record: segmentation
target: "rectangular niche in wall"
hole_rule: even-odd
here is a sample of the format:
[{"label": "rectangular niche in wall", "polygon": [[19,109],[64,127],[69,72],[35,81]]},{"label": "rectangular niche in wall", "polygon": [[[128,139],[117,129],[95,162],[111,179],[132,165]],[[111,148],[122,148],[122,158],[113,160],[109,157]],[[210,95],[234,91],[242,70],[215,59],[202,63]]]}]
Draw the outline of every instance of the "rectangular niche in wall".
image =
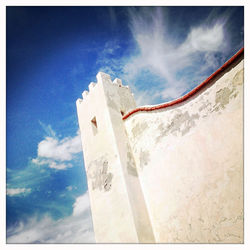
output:
[{"label": "rectangular niche in wall", "polygon": [[91,121],[92,130],[94,135],[96,135],[97,131],[97,126],[96,117],[94,117]]}]

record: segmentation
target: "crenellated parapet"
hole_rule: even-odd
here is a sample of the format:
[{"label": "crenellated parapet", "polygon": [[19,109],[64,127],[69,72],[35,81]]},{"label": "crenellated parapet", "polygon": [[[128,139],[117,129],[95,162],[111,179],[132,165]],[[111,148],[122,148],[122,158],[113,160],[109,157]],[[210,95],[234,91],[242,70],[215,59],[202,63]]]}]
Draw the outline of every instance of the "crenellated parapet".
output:
[{"label": "crenellated parapet", "polygon": [[[118,78],[115,78],[112,82],[110,75],[102,72],[99,72],[96,76],[97,82],[91,82],[88,86],[88,91],[86,90],[85,89],[82,93],[82,100],[81,98],[77,99],[77,103],[82,103],[82,101],[87,100],[93,91],[95,91],[96,86],[108,84],[111,86],[119,86],[117,87],[128,89],[131,93],[131,91],[128,85],[126,85],[126,86],[122,84],[122,80]],[[132,92],[131,94],[133,95]]]},{"label": "crenellated parapet", "polygon": [[97,81],[97,83],[107,83],[119,86],[119,87],[128,88],[129,88],[129,86],[125,86],[122,84],[122,80],[118,78],[115,78],[114,81],[112,81],[110,75],[102,72],[100,72],[96,75]]},{"label": "crenellated parapet", "polygon": [[88,90],[83,91],[82,98],[77,100],[77,113],[81,133],[82,145],[90,199],[93,222],[95,229],[95,237],[97,242],[125,242],[130,243],[147,242],[154,243],[154,237],[142,191],[140,185],[134,160],[122,118],[124,114],[137,107],[134,98],[129,87],[122,84],[122,80],[117,78],[112,82],[110,75],[100,72],[96,75],[97,83],[91,82],[88,87]]},{"label": "crenellated parapet", "polygon": [[194,89],[177,100],[158,105],[136,108],[134,97],[128,86],[123,85],[121,80],[117,78],[112,82],[110,75],[100,72],[96,75],[97,83],[91,82],[86,90],[82,94],[82,99],[77,100],[77,112],[81,135],[82,145],[96,242],[101,243],[238,243],[244,242],[243,165],[243,102],[244,54],[242,49],[206,80]]}]

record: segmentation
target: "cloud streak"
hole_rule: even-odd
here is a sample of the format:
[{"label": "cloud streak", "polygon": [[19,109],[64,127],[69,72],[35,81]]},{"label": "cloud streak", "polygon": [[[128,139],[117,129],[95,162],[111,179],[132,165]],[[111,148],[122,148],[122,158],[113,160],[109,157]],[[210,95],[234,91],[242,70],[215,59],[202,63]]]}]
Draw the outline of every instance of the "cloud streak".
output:
[{"label": "cloud streak", "polygon": [[[212,25],[208,25],[202,22],[199,26],[191,27],[184,41],[180,42],[172,38],[170,29],[167,25],[161,8],[156,8],[153,12],[145,10],[139,12],[133,9],[130,10],[130,28],[139,49],[139,54],[132,58],[130,62],[125,65],[125,71],[129,78],[133,79],[146,70],[150,72],[153,76],[157,76],[162,79],[161,86],[157,86],[159,90],[153,89],[155,92],[153,96],[163,99],[176,98],[181,95],[184,91],[188,89],[191,83],[184,72],[190,71],[191,70],[195,78],[199,70],[201,61],[204,61],[202,57],[209,59],[214,53],[222,51],[225,44],[223,41],[224,37],[224,23],[218,20]],[[210,65],[203,70],[207,70]]]},{"label": "cloud streak", "polygon": [[48,125],[48,126],[39,120],[40,121],[38,121],[40,125],[43,129],[47,135],[48,136],[52,137],[56,137],[56,133],[55,132],[52,128],[51,125]]},{"label": "cloud streak", "polygon": [[45,216],[40,221],[37,217],[33,217],[28,220],[28,222],[20,222],[18,226],[8,228],[7,233],[7,243],[94,243],[95,241],[92,222],[89,202],[88,191],[86,193],[78,197],[75,202],[73,206],[73,213],[71,216],[61,219],[57,221],[52,220],[49,216]]},{"label": "cloud streak", "polygon": [[[103,63],[100,69],[112,75],[119,75],[132,89],[135,94],[136,100],[138,105],[153,104],[177,98],[198,84],[223,63],[224,53],[228,46],[227,32],[225,26],[228,18],[214,17],[212,21],[210,16],[201,23],[191,26],[186,32],[181,40],[173,35],[173,31],[168,23],[167,12],[163,12],[163,8],[150,8],[146,7],[137,9],[133,8],[128,8],[129,25],[136,47],[133,52],[120,58],[111,58],[107,53],[103,53],[100,57],[98,63]],[[107,43],[103,52],[109,51]]]},{"label": "cloud streak", "polygon": [[10,196],[25,195],[31,192],[31,188],[7,188],[7,195]]}]

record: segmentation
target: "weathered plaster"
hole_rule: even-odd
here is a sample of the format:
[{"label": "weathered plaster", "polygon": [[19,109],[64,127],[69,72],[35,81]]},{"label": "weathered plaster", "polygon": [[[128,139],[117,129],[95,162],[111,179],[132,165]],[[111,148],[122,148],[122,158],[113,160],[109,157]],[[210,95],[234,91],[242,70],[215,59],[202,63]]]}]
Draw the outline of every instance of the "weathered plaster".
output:
[{"label": "weathered plaster", "polygon": [[113,96],[109,94],[107,94],[107,103],[109,107],[115,110],[117,110],[118,106],[117,105],[113,100]]},{"label": "weathered plaster", "polygon": [[136,137],[143,136],[144,130],[148,128],[148,124],[145,122],[141,123],[137,123],[132,129],[133,136]]},{"label": "weathered plaster", "polygon": [[190,115],[188,111],[186,111],[183,113],[179,110],[178,110],[172,120],[169,124],[165,125],[162,123],[158,126],[159,132],[160,130],[160,135],[156,138],[156,142],[159,142],[160,139],[165,137],[166,136],[170,133],[174,135],[178,135],[180,132],[182,136],[189,132],[190,129],[195,126],[195,119],[196,121],[199,117],[199,115],[198,113]]},{"label": "weathered plaster", "polygon": [[239,62],[199,94],[175,108],[168,108],[154,112],[138,112],[124,121],[136,164],[140,181],[148,208],[155,236],[156,242],[181,243],[243,243],[243,159],[242,155],[243,143],[243,61]]},{"label": "weathered plaster", "polygon": [[142,151],[141,149],[140,156],[140,169],[143,169],[145,165],[146,166],[148,163],[150,154],[148,150]]},{"label": "weathered plaster", "polygon": [[220,89],[220,90],[216,92],[215,103],[214,107],[215,105],[215,108],[216,106],[215,111],[221,110],[219,109],[224,109],[227,104],[229,103],[231,92],[229,88],[228,87],[224,87],[226,88]]},{"label": "weathered plaster", "polygon": [[109,172],[108,171],[108,162],[104,157],[100,157],[100,158],[91,162],[90,163],[87,168],[87,174],[88,176],[91,180],[92,186],[92,190],[98,189],[101,191],[108,191],[111,189],[112,183],[113,174]]},{"label": "weathered plaster", "polygon": [[[95,234],[96,242],[103,243],[117,243],[121,242],[128,243],[134,243],[138,242],[138,237],[137,230],[135,225],[133,211],[131,205],[131,200],[128,193],[127,182],[123,169],[127,167],[126,160],[121,157],[127,154],[127,150],[119,140],[119,138],[127,140],[125,134],[124,127],[120,110],[120,98],[116,93],[117,88],[121,88],[124,93],[129,92],[129,89],[124,86],[120,87],[116,84],[112,82],[109,76],[103,73],[98,73],[97,78],[97,84],[90,84],[89,88],[89,92],[84,92],[82,101],[77,101],[77,110],[84,155],[84,161],[86,170],[93,223]],[[127,98],[126,106],[124,112],[126,112],[130,109],[135,107],[132,96],[130,99]],[[93,125],[91,121],[94,116],[96,119],[97,124],[95,136],[92,130]],[[127,93],[123,96],[130,96]]]},{"label": "weathered plaster", "polygon": [[[213,82],[200,92],[186,101],[172,107],[150,112],[138,112],[123,121],[121,112],[126,113],[136,107],[133,96],[129,88],[122,85],[121,80],[117,79],[113,82],[107,74],[98,73],[97,78],[98,82],[89,84],[89,92],[83,91],[83,100],[77,100],[77,108],[86,168],[96,242],[115,243],[155,243],[243,243],[243,95],[243,59],[219,76]],[[91,120],[96,116],[97,126],[94,136],[91,127]]]},{"label": "weathered plaster", "polygon": [[137,171],[133,157],[132,153],[129,151],[127,153],[127,160],[128,158],[127,163],[127,169],[129,174],[134,176],[138,176]]}]

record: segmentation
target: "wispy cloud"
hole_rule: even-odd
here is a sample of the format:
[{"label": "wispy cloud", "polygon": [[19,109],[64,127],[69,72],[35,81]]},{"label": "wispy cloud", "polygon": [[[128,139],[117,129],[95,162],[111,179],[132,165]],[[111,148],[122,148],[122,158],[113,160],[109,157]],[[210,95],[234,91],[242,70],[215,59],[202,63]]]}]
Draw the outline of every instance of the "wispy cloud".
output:
[{"label": "wispy cloud", "polygon": [[7,195],[10,196],[25,195],[31,192],[31,188],[7,188]]},{"label": "wispy cloud", "polygon": [[40,125],[43,129],[46,134],[46,136],[55,137],[56,137],[56,133],[55,132],[52,128],[51,125],[47,125],[42,122],[40,120],[38,121]]},{"label": "wispy cloud", "polygon": [[124,64],[123,58],[117,57],[117,55],[118,51],[122,50],[122,49],[117,40],[113,40],[111,41],[107,41],[104,45],[104,46],[103,50],[99,54],[96,63],[99,67],[99,71],[105,72],[105,73],[109,74],[114,77],[116,76],[117,72],[122,72]]},{"label": "wispy cloud", "polygon": [[[148,9],[144,9],[140,12],[130,8],[130,28],[139,49],[139,52],[136,56],[132,57],[130,62],[125,65],[125,72],[130,79],[134,79],[146,69],[152,74],[151,78],[158,75],[162,80],[157,87],[159,91],[152,86],[154,92],[153,97],[164,99],[175,98],[179,96],[190,87],[191,81],[197,75],[196,72],[200,70],[200,65],[206,65],[201,63],[205,59],[210,59],[214,53],[222,51],[225,45],[224,36],[224,23],[219,19],[212,24],[208,25],[205,22],[190,28],[184,41],[180,42],[172,37],[170,28],[166,22],[161,8],[156,8],[153,12]],[[190,70],[194,76],[190,79],[186,77],[190,74]],[[207,70],[212,65],[208,64],[203,70]]]},{"label": "wispy cloud", "polygon": [[10,168],[7,172],[7,195],[12,196],[21,194],[20,195],[24,196],[29,195],[38,190],[41,183],[45,180],[49,178],[50,178],[50,173],[47,169],[40,167],[39,167],[31,162],[28,162],[27,166],[25,168],[18,170],[12,170]]},{"label": "wispy cloud", "polygon": [[[70,163],[78,153],[82,151],[81,141],[80,136],[80,132],[78,131],[76,136],[72,137],[68,137],[61,139],[59,139],[55,137],[47,137],[38,144],[37,154],[37,158],[32,159],[32,162],[38,165],[43,165],[48,164],[50,168],[53,168],[59,170],[63,170],[67,168],[72,167],[72,164]],[[55,131],[53,134],[55,135]],[[51,128],[51,126],[48,127]]]},{"label": "wispy cloud", "polygon": [[13,226],[7,229],[7,242],[10,243],[93,243],[95,242],[92,222],[89,202],[88,191],[86,193],[78,197],[73,205],[73,213],[71,216],[61,219],[57,221],[52,220],[49,216],[45,216],[40,220],[36,217],[32,217],[26,222],[20,222],[18,226]]},{"label": "wispy cloud", "polygon": [[72,186],[68,186],[65,188],[69,191],[70,191],[74,188]]},{"label": "wispy cloud", "polygon": [[[178,37],[172,35],[173,31],[168,23],[167,12],[163,12],[163,8],[128,8],[129,23],[129,27],[133,36],[136,46],[132,53],[127,54],[120,58],[114,58],[105,53],[101,55],[98,63],[103,65],[100,70],[105,71],[113,76],[118,75],[129,84],[135,94],[137,104],[142,105],[165,101],[179,97],[186,91],[198,84],[210,73],[218,68],[224,58],[224,52],[228,46],[227,31],[225,27],[228,18],[217,17],[213,13],[213,20],[210,16],[203,22],[190,27],[183,36],[182,40]],[[108,43],[103,51],[108,51]]]}]

